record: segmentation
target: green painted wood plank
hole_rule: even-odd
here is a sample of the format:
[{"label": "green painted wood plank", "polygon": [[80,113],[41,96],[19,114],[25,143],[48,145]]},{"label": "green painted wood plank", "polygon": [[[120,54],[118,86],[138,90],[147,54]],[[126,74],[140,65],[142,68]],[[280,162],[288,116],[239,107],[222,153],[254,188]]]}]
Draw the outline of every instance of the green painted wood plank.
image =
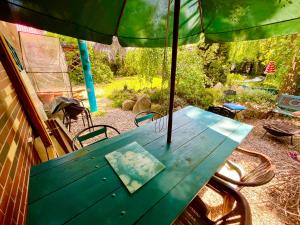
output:
[{"label": "green painted wood plank", "polygon": [[101,134],[103,134],[107,132],[107,128],[105,127],[102,128],[94,131],[92,131],[84,135],[79,136],[77,139],[82,142],[88,139],[92,138]]},{"label": "green painted wood plank", "polygon": [[[101,167],[107,165],[104,155],[125,145],[133,141],[137,140],[133,137],[134,138],[129,138],[121,143],[117,143],[113,146],[108,146],[97,153],[95,150],[88,159],[85,155],[80,160],[67,162],[62,166],[49,170],[38,176],[32,177],[30,180],[29,199],[29,203],[36,201],[44,196],[61,188],[83,177],[97,169],[96,166]],[[207,126],[200,121],[186,124],[180,129],[175,130],[173,135],[177,138],[175,142],[174,140],[173,146],[177,146],[177,144],[183,144],[195,135],[196,135],[203,131]],[[159,148],[156,146],[164,146],[166,143],[166,139],[164,135],[150,143],[151,144],[149,148],[157,152]],[[43,188],[41,188],[41,184],[45,184]],[[151,150],[150,152],[153,154]]]},{"label": "green painted wood plank", "polygon": [[[112,199],[108,197],[100,201],[83,213],[76,217],[67,224],[95,224],[96,221],[101,221],[105,224],[132,224],[150,208],[154,205],[186,176],[191,173],[192,169],[202,163],[211,152],[221,143],[226,139],[226,137],[210,129],[207,129],[202,133],[174,151],[170,150],[159,159],[167,168],[143,187],[141,191],[137,191],[134,195],[129,195],[127,191],[123,188],[119,189],[116,193],[118,197]],[[121,215],[121,211],[126,211],[125,215]],[[202,183],[199,183],[199,187],[201,187]]]},{"label": "green painted wood plank", "polygon": [[[29,199],[29,204],[56,190],[60,188],[81,178],[97,169],[96,166],[101,167],[106,165],[106,160],[102,157],[108,153],[134,141],[136,141],[142,146],[149,143],[149,139],[141,137],[138,135],[133,135],[121,141],[117,142],[110,145],[106,145],[98,148],[99,151],[91,151],[89,154],[85,155],[78,159],[69,161],[65,163],[37,175],[30,178]],[[161,135],[157,136],[149,134],[148,138],[152,137],[153,141],[163,136]],[[47,184],[44,188],[40,188],[42,184]],[[102,146],[99,142],[97,146]],[[163,141],[165,144],[165,137]],[[176,126],[174,129],[176,130]]]},{"label": "green painted wood plank", "polygon": [[121,184],[119,178],[115,174],[111,167],[107,166],[97,170],[81,179],[80,182],[75,182],[70,185],[64,190],[56,192],[52,195],[49,195],[44,198],[43,201],[38,201],[34,203],[29,205],[29,209],[28,224],[63,224],[79,213],[83,210],[91,206],[101,199],[107,196],[111,196],[111,192],[115,190],[120,188]]},{"label": "green painted wood plank", "polygon": [[[77,193],[82,193],[86,186],[86,182],[91,183],[93,182],[93,180],[87,181],[86,178],[87,176],[93,178],[94,176],[88,175],[83,178],[67,186],[66,186],[52,194],[44,197],[43,199],[36,202],[30,204],[30,211],[34,212],[29,219],[30,224],[42,224],[47,222],[45,221],[50,221],[53,215],[60,215],[56,220],[57,224],[62,224],[64,223],[77,214],[84,210],[87,205],[90,206],[94,204],[94,202],[103,197],[101,194],[101,190],[93,189],[90,191],[94,194],[89,193],[89,194],[85,196],[85,203],[81,202],[76,198],[72,198],[72,194],[73,195]],[[165,141],[165,137],[163,137],[154,142],[152,142],[144,147],[156,157],[170,151],[175,151],[179,147],[188,142],[196,136],[205,130],[206,128],[201,122],[189,124],[188,129],[183,129],[183,131],[174,132],[174,139],[172,144],[170,147],[166,146]],[[62,202],[54,208],[44,211],[43,217],[38,217],[35,212],[39,213],[39,209],[44,209],[48,206],[52,206],[56,204],[60,200],[62,196],[69,196],[67,201]],[[105,172],[107,170],[111,171],[111,167],[106,165],[106,166],[95,171],[90,174],[96,174],[101,177],[101,172]],[[123,188],[123,184],[120,183],[119,179],[117,179],[116,183],[112,185],[112,190],[116,188],[114,185],[118,185],[119,188]],[[62,216],[60,212],[72,207],[72,210],[68,210]],[[83,205],[83,207],[74,209],[72,205]],[[113,177],[118,178],[114,173]],[[105,176],[109,179],[109,176]]]},{"label": "green painted wood plank", "polygon": [[138,220],[137,225],[141,225],[154,224],[158,225],[171,224],[181,213],[188,204],[194,197],[199,191],[199,184],[203,183],[203,184],[207,183],[210,178],[219,167],[223,164],[224,160],[229,157],[232,152],[240,143],[252,129],[252,126],[242,125],[237,129],[220,145],[212,152],[208,155],[207,159],[200,164],[187,176],[179,183],[152,208]]},{"label": "green painted wood plank", "polygon": [[142,116],[138,118],[136,118],[136,122],[138,123],[146,120],[151,119],[154,117],[154,114],[150,113],[151,114],[148,114],[144,116]]},{"label": "green painted wood plank", "polygon": [[[46,195],[61,188],[66,185],[75,181],[95,170],[95,166],[101,167],[105,165],[104,159],[100,157],[106,154],[123,146],[133,141],[138,141],[142,146],[147,138],[139,139],[139,135],[132,135],[126,139],[121,142],[117,142],[111,145],[107,145],[103,147],[101,147],[101,151],[91,151],[91,154],[85,155],[78,159],[66,162],[58,167],[53,168],[52,170],[48,170],[42,173],[38,176],[33,176],[30,180],[29,199],[29,203],[36,201]],[[206,125],[210,125],[211,121],[209,120],[200,120],[206,123]],[[212,122],[214,123],[218,120],[224,120],[224,117],[219,117]],[[204,118],[204,115],[211,114],[204,111],[200,118]],[[44,188],[40,188],[40,184],[47,184]],[[165,140],[161,139],[161,145],[165,144]],[[99,144],[94,146],[98,150],[97,146],[102,146]],[[238,123],[233,120],[232,123]],[[180,117],[182,118],[182,114]]]},{"label": "green painted wood plank", "polygon": [[[184,110],[179,118],[184,118],[192,122],[178,128],[174,133],[177,137],[170,146],[166,145],[165,136],[160,136],[151,141],[146,143],[146,149],[161,160],[165,160],[172,167],[166,176],[160,174],[133,195],[138,195],[137,197],[130,195],[115,176],[111,183],[104,188],[96,183],[93,187],[92,183],[96,180],[93,176],[98,176],[103,177],[103,174],[110,174],[112,169],[104,164],[100,167],[79,178],[74,180],[67,185],[63,185],[61,189],[48,193],[48,195],[29,205],[29,224],[61,224],[67,222],[71,224],[80,224],[80,220],[88,215],[91,215],[81,224],[93,224],[97,223],[106,224],[129,224],[139,218],[172,190],[182,179],[192,172],[192,167],[196,166],[200,163],[200,159],[204,160],[208,153],[203,144],[206,141],[212,141],[213,145],[208,143],[207,146],[213,146],[216,142],[214,135],[221,138],[235,141],[240,142],[247,134],[246,130],[244,134],[232,135],[231,132],[237,130],[233,127],[242,125],[238,121],[233,121],[226,125],[230,129],[222,129],[229,119],[223,118],[193,107],[189,107]],[[100,158],[104,156],[102,149],[97,148],[93,149],[91,148],[78,159],[70,159],[66,160],[61,164],[42,168],[39,174],[44,176],[45,171],[63,167],[68,164],[70,160],[75,162],[75,168],[78,163],[90,164],[91,154],[96,154]],[[55,178],[51,178],[40,186],[41,189],[52,183]],[[120,210],[128,206],[130,210],[123,215],[120,214]],[[94,189],[82,195],[78,194],[85,190],[89,186]],[[132,132],[128,132],[132,134],[124,138],[124,142],[134,136],[139,136]],[[112,199],[111,193],[106,195],[108,190],[114,191],[118,195]],[[67,171],[65,175],[69,173],[70,164],[63,169]],[[57,202],[61,202],[58,207],[53,207]],[[204,129],[205,131],[201,133],[198,129]],[[111,144],[115,145],[120,141],[116,141]],[[73,211],[74,205],[83,205],[76,207]],[[205,130],[202,125],[210,128]],[[192,112],[186,116],[185,112]],[[198,152],[198,145],[202,150]],[[108,152],[114,150],[109,148]],[[40,216],[43,210],[43,217]],[[90,212],[97,212],[95,215]],[[72,170],[70,174],[75,173]],[[177,180],[178,176],[182,178]],[[60,199],[67,199],[63,201]]]},{"label": "green painted wood plank", "polygon": [[[30,177],[34,176],[46,170],[64,163],[68,161],[77,159],[87,154],[91,151],[97,150],[97,145],[91,145],[86,148],[70,153],[56,159],[53,159],[31,168]],[[172,125],[175,130],[179,125],[176,120],[178,118],[188,121],[188,119],[192,119],[197,120],[200,116],[206,115],[205,120],[209,120],[210,123],[213,123],[216,119],[220,119],[221,116],[202,110],[196,107],[188,106],[174,113],[174,117],[175,123]],[[137,134],[140,136],[145,135],[149,132],[143,130],[146,128],[154,128],[156,122],[152,122],[145,125],[143,127],[137,128],[131,131],[125,132],[113,138],[108,141],[103,142],[104,146],[109,145],[135,134]],[[160,133],[164,134],[167,132],[164,130]]]},{"label": "green painted wood plank", "polygon": [[[77,151],[65,155],[59,158],[51,160],[48,161],[36,166],[33,166],[31,169],[30,176],[32,177],[47,170],[71,160],[77,159],[87,154],[91,151],[97,150],[98,145],[91,145],[87,147]],[[108,140],[103,141],[103,146],[110,145],[114,143],[122,140],[136,134],[142,137],[143,136],[155,135],[158,137],[165,134],[166,133],[166,129],[159,133],[157,132],[153,132],[154,128],[155,128],[155,121],[135,129],[134,130],[122,133],[119,135]],[[188,106],[183,109],[174,113],[174,129],[175,129],[181,125],[185,122],[189,122],[191,118],[184,116],[186,112],[195,108],[196,107]],[[180,121],[177,121],[178,118],[180,118]],[[152,132],[149,133],[149,131],[153,131]]]}]

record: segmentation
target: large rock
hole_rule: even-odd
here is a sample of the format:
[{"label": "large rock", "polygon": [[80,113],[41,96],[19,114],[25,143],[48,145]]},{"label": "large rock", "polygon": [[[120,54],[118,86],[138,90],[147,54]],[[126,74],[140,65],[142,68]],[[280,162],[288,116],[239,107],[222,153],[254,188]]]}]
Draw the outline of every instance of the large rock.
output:
[{"label": "large rock", "polygon": [[151,109],[151,101],[149,96],[145,94],[139,97],[138,98],[133,108],[133,112],[136,113],[142,112],[143,111],[147,111]]},{"label": "large rock", "polygon": [[131,100],[125,100],[122,104],[122,110],[127,111],[128,111],[132,110],[135,104],[135,101]]}]

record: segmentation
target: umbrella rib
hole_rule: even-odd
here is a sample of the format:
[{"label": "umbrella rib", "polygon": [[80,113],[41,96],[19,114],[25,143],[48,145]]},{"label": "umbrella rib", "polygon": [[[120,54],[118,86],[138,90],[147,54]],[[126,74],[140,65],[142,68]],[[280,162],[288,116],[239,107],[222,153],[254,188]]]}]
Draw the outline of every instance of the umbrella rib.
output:
[{"label": "umbrella rib", "polygon": [[122,9],[121,7],[121,12],[118,19],[117,24],[114,35],[116,36],[118,32],[120,24],[124,11],[124,9],[126,4],[126,0],[123,0]]},{"label": "umbrella rib", "polygon": [[[155,40],[166,39],[162,37],[155,38],[145,37],[136,37],[122,36],[118,36],[119,38],[134,39],[144,39]],[[177,38],[179,39],[183,39],[198,35],[202,32],[198,32],[187,36],[179,37]]]},{"label": "umbrella rib", "polygon": [[233,30],[224,31],[216,32],[208,32],[205,34],[217,34],[226,33],[240,31],[251,29],[259,27],[267,26],[277,24],[291,21],[300,19],[300,17],[295,17],[297,18],[294,18],[282,21],[275,22],[266,24],[261,24],[263,25],[249,27]]},{"label": "umbrella rib", "polygon": [[200,22],[201,28],[201,32],[204,32],[203,15],[201,3],[201,0],[198,0],[198,7],[200,15]]}]

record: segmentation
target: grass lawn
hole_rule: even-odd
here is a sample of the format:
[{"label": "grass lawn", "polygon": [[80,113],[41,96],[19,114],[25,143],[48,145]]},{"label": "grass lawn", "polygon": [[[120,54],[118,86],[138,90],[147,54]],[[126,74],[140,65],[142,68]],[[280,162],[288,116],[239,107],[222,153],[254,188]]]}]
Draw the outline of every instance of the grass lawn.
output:
[{"label": "grass lawn", "polygon": [[114,79],[111,83],[105,84],[100,84],[95,86],[96,97],[99,98],[106,98],[115,90],[122,90],[124,87],[124,85],[127,85],[128,89],[132,89],[137,90],[144,88],[151,88],[160,87],[161,85],[161,78],[154,78],[152,84],[148,82],[144,82],[139,80],[138,77],[121,77],[123,78],[118,78]]}]

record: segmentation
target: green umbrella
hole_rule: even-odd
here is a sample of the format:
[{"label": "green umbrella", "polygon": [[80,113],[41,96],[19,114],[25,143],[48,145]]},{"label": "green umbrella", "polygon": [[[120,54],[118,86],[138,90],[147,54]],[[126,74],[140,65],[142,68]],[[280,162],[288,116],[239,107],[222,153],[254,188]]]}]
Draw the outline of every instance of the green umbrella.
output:
[{"label": "green umbrella", "polygon": [[[10,22],[22,24],[83,39],[108,44],[112,43],[112,37],[117,36],[122,46],[155,47],[165,47],[165,43],[173,46],[171,77],[171,86],[168,134],[168,142],[171,141],[172,114],[176,65],[177,40],[179,45],[197,42],[202,34],[209,42],[221,42],[247,40],[264,38],[300,32],[300,0],[180,0],[144,0],[64,0],[60,1],[54,0],[0,0],[0,19]],[[173,21],[167,30],[166,24],[168,20]],[[168,39],[166,43],[166,30],[174,31],[167,34]]]},{"label": "green umbrella", "polygon": [[[60,0],[0,0],[0,19],[11,22],[18,23],[87,40],[108,44],[112,43],[112,35],[117,36],[122,46],[160,47],[164,47],[166,21],[168,14],[171,22],[174,14],[174,0]],[[291,34],[300,31],[300,0],[181,0],[179,28],[179,45],[199,41],[199,34],[203,32],[207,40],[217,42],[256,39],[279,35]],[[171,41],[172,32],[168,35]],[[171,10],[168,12],[169,1]]]}]

